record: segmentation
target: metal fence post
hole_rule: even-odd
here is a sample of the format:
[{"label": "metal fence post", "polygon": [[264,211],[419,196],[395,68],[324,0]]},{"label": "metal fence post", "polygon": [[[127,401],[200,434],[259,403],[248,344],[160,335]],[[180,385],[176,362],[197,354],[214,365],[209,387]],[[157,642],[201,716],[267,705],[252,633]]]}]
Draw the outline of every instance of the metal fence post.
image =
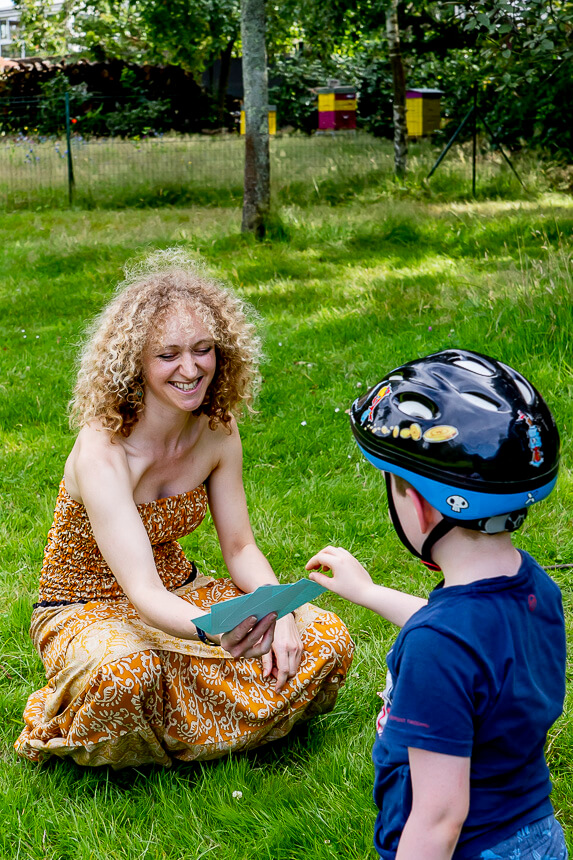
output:
[{"label": "metal fence post", "polygon": [[74,183],[73,158],[72,160],[71,141],[70,114],[69,95],[67,91],[65,94],[65,117],[66,131],[67,153],[68,177],[68,189],[69,203],[71,207],[73,201]]}]

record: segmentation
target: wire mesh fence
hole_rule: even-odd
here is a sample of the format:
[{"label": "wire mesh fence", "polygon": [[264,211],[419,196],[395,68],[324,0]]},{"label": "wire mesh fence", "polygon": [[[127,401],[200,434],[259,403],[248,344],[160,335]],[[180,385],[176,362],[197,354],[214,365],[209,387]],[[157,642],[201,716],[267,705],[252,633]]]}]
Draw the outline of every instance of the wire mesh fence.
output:
[{"label": "wire mesh fence", "polygon": [[[74,116],[74,105],[69,102],[67,116],[63,98],[59,100],[61,115],[54,114],[54,103],[12,99],[0,100],[0,208],[6,210],[28,207],[92,206],[145,205],[152,202],[234,205],[242,200],[245,147],[240,132],[219,134],[156,134],[147,129],[131,137],[85,133],[86,115]],[[389,143],[361,133],[343,132],[334,135],[277,135],[270,138],[271,174],[274,192],[286,191],[295,197],[334,180],[351,182],[353,177],[392,168],[392,155]],[[91,114],[101,125],[102,104],[91,100]],[[115,111],[126,111],[126,106],[115,101]],[[129,110],[134,111],[136,106],[130,103]]]},{"label": "wire mesh fence", "polygon": [[[0,138],[0,207],[6,210],[31,206],[61,206],[71,203],[81,206],[144,205],[152,201],[233,205],[243,199],[244,141],[237,135],[212,138],[201,136],[166,136],[136,140],[72,137],[69,146],[65,138],[47,138],[20,135]],[[360,134],[344,140],[324,137],[297,137],[270,139],[272,185],[275,191],[287,190],[296,197],[297,189],[307,191],[334,179],[350,181],[353,176],[383,169],[391,170],[391,154],[388,146]]]},{"label": "wire mesh fence", "polygon": [[[51,99],[0,99],[0,212],[23,208],[156,206],[162,204],[235,206],[242,202],[245,145],[239,131],[213,134],[156,133],[145,124],[157,110],[158,102],[83,97],[83,101],[60,95]],[[379,185],[393,176],[394,162],[392,143],[361,132],[348,131],[331,134],[278,134],[270,138],[272,193],[282,202],[336,201],[345,188],[349,191]],[[410,175],[417,172],[419,181],[426,177],[438,151],[427,141],[411,145],[409,159]],[[459,158],[448,158],[448,166],[432,179],[432,186],[446,191],[450,182],[469,171],[463,147],[457,147]],[[488,182],[498,183],[501,157],[489,153],[480,164],[480,181],[487,194]],[[141,132],[132,135],[108,133],[110,128],[122,129],[136,117]]]}]

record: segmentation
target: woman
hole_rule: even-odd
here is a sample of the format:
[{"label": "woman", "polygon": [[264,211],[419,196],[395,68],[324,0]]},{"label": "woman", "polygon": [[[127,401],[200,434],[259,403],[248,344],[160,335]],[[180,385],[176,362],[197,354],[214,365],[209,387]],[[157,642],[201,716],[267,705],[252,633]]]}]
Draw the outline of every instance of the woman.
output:
[{"label": "woman", "polygon": [[[40,599],[32,614],[31,635],[45,665],[48,685],[30,696],[24,714],[26,726],[15,745],[18,753],[36,761],[54,755],[72,757],[78,764],[122,767],[154,762],[168,766],[173,758],[188,760],[216,758],[231,750],[250,748],[285,735],[297,721],[332,708],[352,657],[352,642],[341,620],[308,604],[285,618],[248,619],[224,636],[208,636],[191,622],[215,603],[278,581],[255,543],[249,521],[243,485],[241,443],[233,412],[250,403],[259,345],[239,299],[189,263],[179,250],[158,252],[129,274],[95,324],[83,351],[71,412],[80,431],[66,463],[40,577]],[[176,540],[198,527],[209,506],[231,581],[201,576]]]}]

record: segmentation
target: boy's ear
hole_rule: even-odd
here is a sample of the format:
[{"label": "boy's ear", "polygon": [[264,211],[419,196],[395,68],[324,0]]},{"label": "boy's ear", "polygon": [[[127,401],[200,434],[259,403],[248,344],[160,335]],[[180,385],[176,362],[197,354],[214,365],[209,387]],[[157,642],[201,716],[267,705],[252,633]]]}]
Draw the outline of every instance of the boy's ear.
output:
[{"label": "boy's ear", "polygon": [[419,523],[421,534],[426,534],[430,532],[438,522],[442,519],[442,515],[422,496],[412,487],[406,488],[406,494],[409,498],[414,508]]}]

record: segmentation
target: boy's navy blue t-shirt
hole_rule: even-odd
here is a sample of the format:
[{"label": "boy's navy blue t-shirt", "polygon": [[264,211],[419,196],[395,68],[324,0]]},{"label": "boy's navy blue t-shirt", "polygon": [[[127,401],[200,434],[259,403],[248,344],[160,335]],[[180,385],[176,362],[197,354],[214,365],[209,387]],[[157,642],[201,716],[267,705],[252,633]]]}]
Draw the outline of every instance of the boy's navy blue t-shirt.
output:
[{"label": "boy's navy blue t-shirt", "polygon": [[375,831],[375,846],[383,860],[392,860],[411,807],[411,787],[407,747],[471,758],[470,789],[470,810],[453,857],[457,860],[469,859],[515,833],[519,828],[551,813],[549,772],[543,755],[547,732],[562,710],[565,691],[565,632],[560,589],[530,555],[521,551],[522,563],[516,576],[481,580],[466,586],[439,587],[431,593],[428,604],[412,616],[401,631],[387,659],[389,671],[385,710],[379,719],[379,733],[372,752],[375,766],[374,799],[379,808]]}]

